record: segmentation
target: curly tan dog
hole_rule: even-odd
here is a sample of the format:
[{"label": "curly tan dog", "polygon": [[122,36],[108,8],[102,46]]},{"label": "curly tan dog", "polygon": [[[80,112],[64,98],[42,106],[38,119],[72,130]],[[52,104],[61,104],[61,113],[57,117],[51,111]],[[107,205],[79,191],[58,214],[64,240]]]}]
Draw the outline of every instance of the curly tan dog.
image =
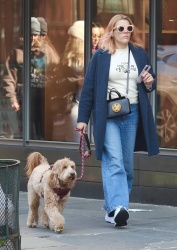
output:
[{"label": "curly tan dog", "polygon": [[62,159],[56,161],[52,167],[51,167],[47,161],[47,159],[38,152],[32,152],[27,159],[26,173],[29,178],[28,185],[28,203],[29,207],[27,223],[27,227],[36,227],[38,224],[38,209],[40,202],[40,197],[44,197],[44,205],[41,210],[41,220],[43,225],[58,233],[64,230],[64,226],[65,220],[61,213],[63,211],[65,204],[68,199],[70,195],[70,190],[74,187],[76,180],[77,175],[76,172],[76,167],[74,162],[67,158]]}]

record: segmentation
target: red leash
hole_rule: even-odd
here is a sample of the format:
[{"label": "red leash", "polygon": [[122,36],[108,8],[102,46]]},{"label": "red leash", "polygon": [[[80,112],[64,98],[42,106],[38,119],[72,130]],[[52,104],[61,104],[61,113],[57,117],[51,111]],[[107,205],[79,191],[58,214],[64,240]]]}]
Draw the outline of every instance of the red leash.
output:
[{"label": "red leash", "polygon": [[[84,173],[84,162],[85,160],[83,159],[90,157],[91,155],[91,150],[90,143],[88,137],[89,136],[85,133],[83,133],[83,128],[82,130],[77,128],[76,127],[75,131],[81,132],[80,135],[79,153],[80,153],[82,160],[81,176],[78,178],[76,179],[79,180],[83,177]],[[85,140],[87,148],[86,152],[85,150],[84,145],[84,140]]]}]

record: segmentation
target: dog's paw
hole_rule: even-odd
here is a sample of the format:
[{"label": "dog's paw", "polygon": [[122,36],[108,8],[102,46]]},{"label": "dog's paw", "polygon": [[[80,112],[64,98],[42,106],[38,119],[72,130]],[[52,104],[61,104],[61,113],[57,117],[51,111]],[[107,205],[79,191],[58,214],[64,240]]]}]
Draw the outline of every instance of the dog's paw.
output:
[{"label": "dog's paw", "polygon": [[31,228],[36,228],[37,226],[37,224],[35,223],[31,224],[27,224],[28,227]]},{"label": "dog's paw", "polygon": [[45,227],[49,228],[49,223],[45,222],[47,223],[43,222],[42,223]]},{"label": "dog's paw", "polygon": [[64,225],[61,225],[56,228],[54,228],[54,231],[57,233],[61,233],[64,229]]},{"label": "dog's paw", "polygon": [[61,214],[56,214],[58,215],[53,218],[51,219],[54,219],[49,221],[49,226],[51,230],[56,232],[57,233],[61,233],[64,229],[65,220],[63,216]]}]

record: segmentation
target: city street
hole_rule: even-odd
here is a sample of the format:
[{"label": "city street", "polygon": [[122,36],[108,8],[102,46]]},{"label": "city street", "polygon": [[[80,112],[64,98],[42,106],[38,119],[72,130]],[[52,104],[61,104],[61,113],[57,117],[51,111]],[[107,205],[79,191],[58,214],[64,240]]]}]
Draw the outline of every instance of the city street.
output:
[{"label": "city street", "polygon": [[147,250],[168,250],[170,249],[177,250],[177,208],[175,207],[137,204],[133,203],[130,204],[130,218],[128,221],[128,226],[121,228],[116,228],[111,224],[105,222],[104,217],[105,213],[101,209],[103,202],[102,200],[75,198],[72,197],[69,199],[63,214],[66,221],[64,231],[60,234],[51,231],[40,224],[37,228],[27,228],[26,223],[28,209],[27,202],[27,192],[20,192],[20,223],[21,245],[21,250],[28,250],[32,249],[39,250],[43,249],[50,250],[60,249],[67,250]]}]

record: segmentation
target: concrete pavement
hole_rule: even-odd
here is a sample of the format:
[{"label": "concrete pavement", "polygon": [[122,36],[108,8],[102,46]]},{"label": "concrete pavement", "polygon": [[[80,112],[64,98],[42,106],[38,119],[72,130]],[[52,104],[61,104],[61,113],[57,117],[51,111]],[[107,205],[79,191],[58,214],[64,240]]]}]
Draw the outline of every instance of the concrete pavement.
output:
[{"label": "concrete pavement", "polygon": [[116,228],[111,224],[104,222],[104,212],[101,208],[104,201],[99,200],[76,198],[70,197],[63,214],[66,221],[64,230],[60,235],[47,229],[39,223],[38,228],[27,228],[26,223],[28,209],[27,202],[27,192],[20,192],[19,212],[20,216],[20,224],[21,246],[21,250],[28,250],[32,249],[39,250],[43,249],[52,250],[58,249],[67,250],[147,250],[172,250],[177,250],[177,207],[149,205],[130,203],[130,217],[128,221],[128,226],[120,228]]}]

